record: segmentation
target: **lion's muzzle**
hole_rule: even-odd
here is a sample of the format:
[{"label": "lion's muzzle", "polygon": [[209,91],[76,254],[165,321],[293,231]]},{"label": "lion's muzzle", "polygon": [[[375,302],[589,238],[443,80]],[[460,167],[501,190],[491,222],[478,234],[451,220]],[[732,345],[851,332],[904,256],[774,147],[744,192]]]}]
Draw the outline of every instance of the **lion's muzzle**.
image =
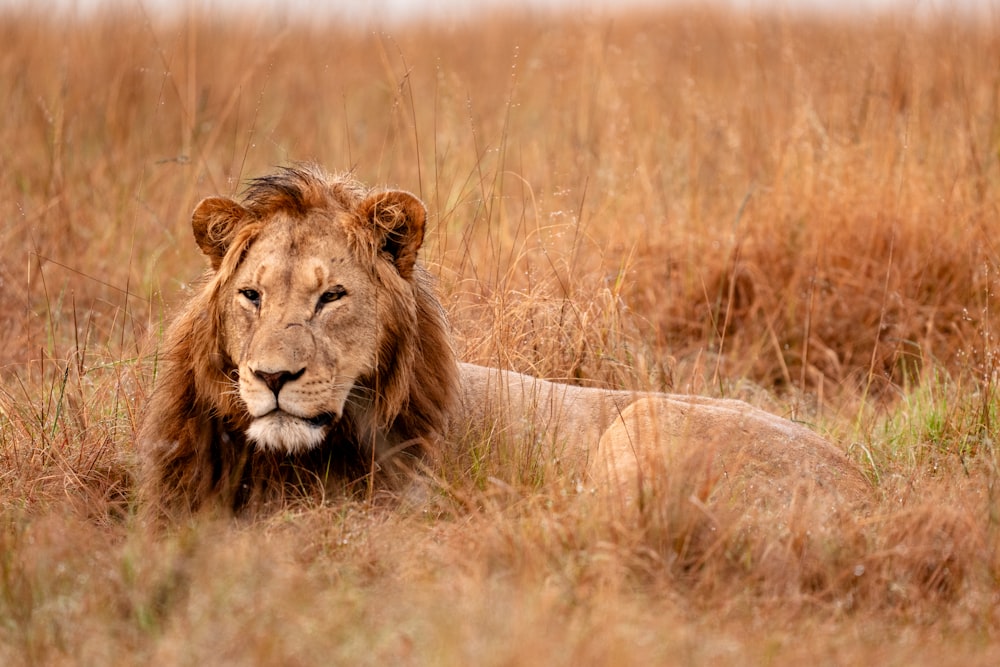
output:
[{"label": "lion's muzzle", "polygon": [[336,416],[327,413],[311,418],[300,418],[280,410],[276,410],[268,414],[253,420],[247,430],[247,437],[262,449],[283,452],[291,454],[307,451],[322,444]]}]

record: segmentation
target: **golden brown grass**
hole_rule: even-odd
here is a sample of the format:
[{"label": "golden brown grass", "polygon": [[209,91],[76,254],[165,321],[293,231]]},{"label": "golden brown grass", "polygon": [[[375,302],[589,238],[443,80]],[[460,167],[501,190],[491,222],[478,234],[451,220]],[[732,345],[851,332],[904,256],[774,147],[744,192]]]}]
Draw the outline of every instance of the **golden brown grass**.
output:
[{"label": "golden brown grass", "polygon": [[[395,27],[389,32],[196,15],[176,22],[123,13],[81,22],[9,10],[0,22],[0,420],[0,658],[5,664],[402,663],[427,664],[995,664],[1000,659],[997,410],[996,230],[1000,197],[1000,42],[995,24],[893,16],[855,23],[679,10],[611,18],[497,16],[473,25]],[[203,266],[189,233],[188,213],[201,195],[237,192],[243,179],[292,160],[309,160],[419,192],[432,211],[434,229],[426,249],[465,358],[580,382],[740,396],[806,421],[838,441],[875,482],[877,499],[867,514],[818,525],[808,506],[779,525],[763,513],[697,503],[697,471],[665,470],[642,514],[622,517],[555,472],[556,463],[480,446],[445,458],[438,497],[420,510],[339,498],[246,525],[200,522],[154,538],[132,519],[133,435],[154,379],[163,320]]]}]

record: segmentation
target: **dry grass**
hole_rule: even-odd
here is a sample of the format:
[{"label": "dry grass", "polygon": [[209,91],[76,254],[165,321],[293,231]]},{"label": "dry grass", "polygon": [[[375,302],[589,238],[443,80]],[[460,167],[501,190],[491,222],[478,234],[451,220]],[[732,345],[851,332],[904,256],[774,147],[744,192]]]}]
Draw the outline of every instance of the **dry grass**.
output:
[{"label": "dry grass", "polygon": [[[890,16],[858,23],[680,11],[611,18],[493,17],[477,25],[395,27],[390,33],[202,16],[176,22],[124,13],[81,22],[8,10],[0,23],[0,403],[0,659],[6,664],[117,663],[712,664],[996,664],[1000,658],[1000,511],[997,433],[997,203],[1000,199],[1000,41],[995,24]],[[446,459],[438,498],[417,512],[349,499],[289,511],[251,525],[196,524],[153,538],[132,517],[133,440],[139,412],[153,383],[163,319],[203,266],[188,232],[188,214],[198,197],[238,191],[242,179],[303,158],[418,192],[432,209],[434,230],[426,249],[466,358],[579,382],[738,395],[806,420],[841,442],[876,484],[877,500],[867,514],[817,525],[808,506],[785,523],[696,503],[694,471],[665,471],[643,513],[624,518],[529,457],[472,449]]]}]

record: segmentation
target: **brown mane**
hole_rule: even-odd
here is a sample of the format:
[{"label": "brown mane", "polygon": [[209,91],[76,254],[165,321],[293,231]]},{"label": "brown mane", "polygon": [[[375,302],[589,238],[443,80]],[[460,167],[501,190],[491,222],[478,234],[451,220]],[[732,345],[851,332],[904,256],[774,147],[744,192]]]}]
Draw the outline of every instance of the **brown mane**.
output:
[{"label": "brown mane", "polygon": [[282,212],[302,218],[313,209],[328,210],[337,208],[348,210],[355,207],[369,193],[369,189],[347,177],[329,177],[313,166],[281,168],[273,174],[251,179],[243,195],[243,205],[259,218],[264,219]]},{"label": "brown mane", "polygon": [[[347,177],[331,177],[314,167],[295,167],[251,181],[240,202],[249,215],[237,222],[218,215],[222,223],[194,229],[200,243],[218,244],[220,251],[194,297],[183,307],[166,334],[155,391],[150,400],[138,438],[142,467],[141,493],[143,505],[168,514],[186,513],[210,503],[242,512],[304,494],[312,497],[342,488],[363,479],[379,487],[392,487],[408,461],[434,454],[458,391],[458,368],[442,308],[432,290],[430,276],[418,263],[400,274],[408,287],[399,290],[399,277],[387,281],[385,273],[396,270],[389,262],[377,261],[380,234],[384,244],[392,242],[391,231],[368,223],[358,208],[373,192]],[[268,231],[268,220],[279,214],[303,220],[313,211],[344,211],[356,214],[357,222],[348,232],[356,257],[369,267],[388,308],[378,321],[379,362],[374,374],[358,381],[355,398],[321,446],[304,454],[293,455],[259,450],[245,439],[248,415],[235,387],[238,367],[224,352],[222,292],[255,240]]]}]

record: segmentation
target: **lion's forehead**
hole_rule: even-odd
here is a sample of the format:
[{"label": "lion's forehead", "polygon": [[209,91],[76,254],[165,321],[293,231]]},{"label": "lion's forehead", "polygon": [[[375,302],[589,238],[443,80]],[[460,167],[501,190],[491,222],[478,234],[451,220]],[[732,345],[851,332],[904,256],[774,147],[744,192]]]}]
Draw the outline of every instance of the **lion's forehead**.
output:
[{"label": "lion's forehead", "polygon": [[303,229],[296,229],[293,225],[280,224],[269,226],[250,248],[239,272],[240,278],[262,287],[289,289],[293,292],[322,290],[330,281],[338,281],[341,274],[353,272],[355,263],[345,238],[333,228],[324,231],[303,225]]},{"label": "lion's forehead", "polygon": [[252,283],[263,287],[285,287],[293,290],[314,291],[321,289],[331,280],[334,267],[339,264],[338,259],[318,256],[301,257],[291,261],[285,256],[263,257],[252,269]]}]

